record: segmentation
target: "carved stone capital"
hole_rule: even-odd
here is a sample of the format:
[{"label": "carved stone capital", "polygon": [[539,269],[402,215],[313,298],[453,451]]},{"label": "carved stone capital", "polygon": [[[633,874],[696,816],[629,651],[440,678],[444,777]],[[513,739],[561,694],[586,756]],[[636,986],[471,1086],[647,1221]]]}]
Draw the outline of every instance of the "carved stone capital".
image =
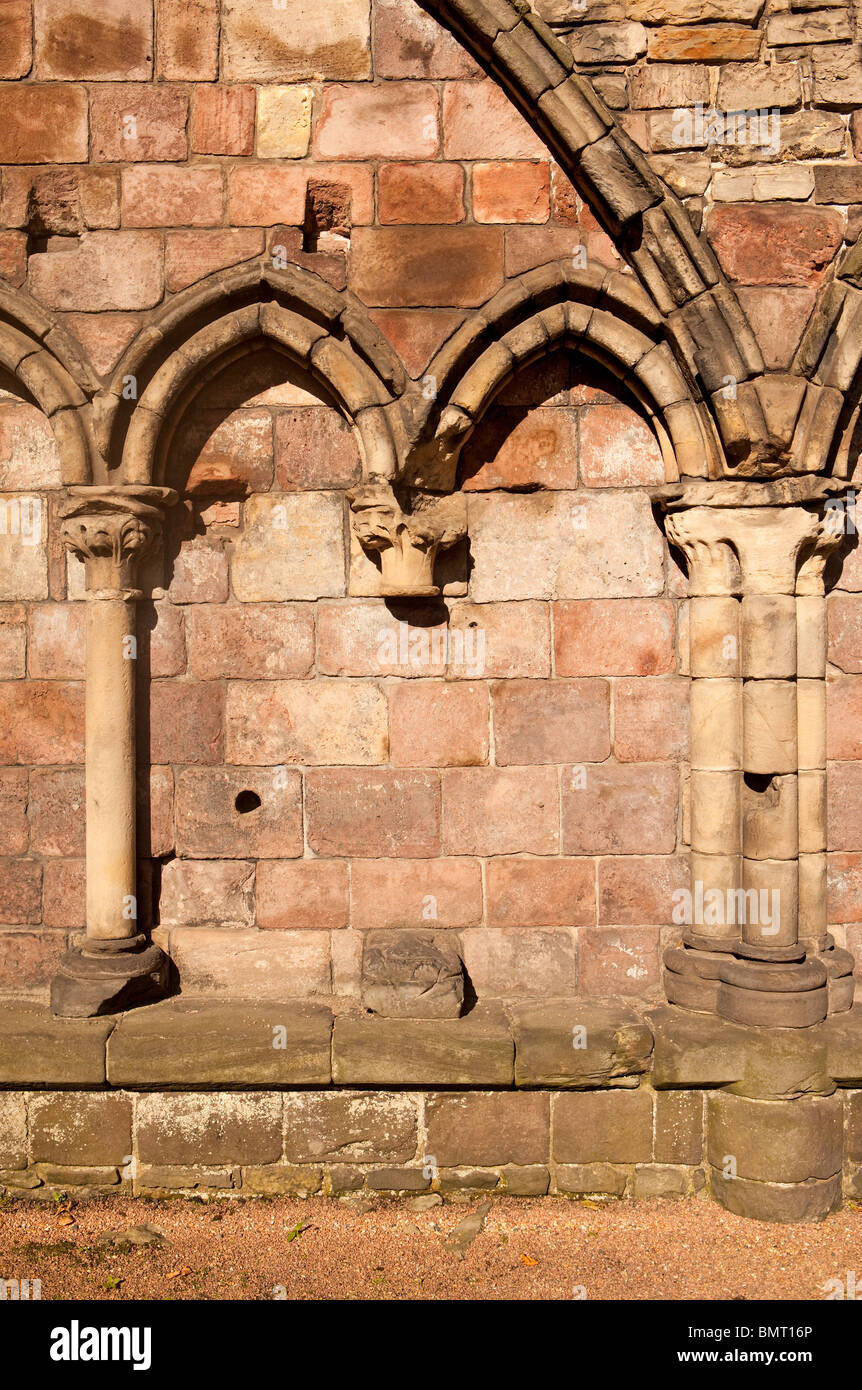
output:
[{"label": "carved stone capital", "polygon": [[351,506],[351,521],[354,533],[365,550],[379,552],[383,584],[381,593],[393,596],[437,596],[441,590],[434,580],[434,564],[438,552],[455,544],[467,532],[463,498],[415,499],[413,512],[405,512],[399,503],[389,482],[383,479],[355,487],[348,495]]},{"label": "carved stone capital", "polygon": [[739,591],[739,568],[736,555],[728,540],[720,510],[708,507],[695,507],[688,510],[668,514],[665,519],[665,530],[669,541],[685,554],[688,566],[690,592],[692,596],[729,596]]},{"label": "carved stone capital", "polygon": [[698,505],[666,514],[665,527],[668,539],[682,550],[688,560],[691,592],[698,595],[755,594],[792,594],[798,592],[822,592],[822,588],[797,588],[799,575],[804,585],[816,584],[819,566],[819,583],[829,550],[840,538],[831,538],[822,503],[785,505],[713,506]]},{"label": "carved stone capital", "polygon": [[78,487],[70,489],[70,500],[61,510],[62,525],[61,534],[65,547],[85,563],[88,596],[137,597],[136,583],[138,562],[152,547],[160,532],[164,507],[176,502],[176,494],[172,489],[153,487],[127,488]]},{"label": "carved stone capital", "polygon": [[842,544],[846,531],[846,515],[843,502],[829,499],[817,515],[817,523],[798,569],[796,591],[798,595],[823,596],[825,592],[824,572],[829,558]]}]

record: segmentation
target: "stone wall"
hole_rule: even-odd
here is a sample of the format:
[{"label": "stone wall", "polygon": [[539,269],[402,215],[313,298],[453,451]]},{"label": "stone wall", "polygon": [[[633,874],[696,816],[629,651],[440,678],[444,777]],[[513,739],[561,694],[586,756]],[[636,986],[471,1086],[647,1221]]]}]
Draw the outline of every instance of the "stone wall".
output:
[{"label": "stone wall", "polygon": [[[496,398],[461,453],[457,485],[466,498],[469,540],[443,556],[443,597],[432,602],[381,598],[379,572],[349,530],[346,494],[361,478],[362,442],[320,381],[266,346],[227,365],[187,405],[173,438],[165,482],[183,494],[147,573],[139,623],[140,893],[142,920],[174,960],[185,994],[356,998],[363,933],[372,927],[432,927],[455,934],[478,999],[564,995],[660,997],[660,948],[676,940],[671,893],[687,883],[687,610],[684,568],[656,526],[647,489],[666,477],[656,432],[642,406],[606,365],[558,351],[519,371]],[[462,44],[411,0],[346,0],[327,8],[249,0],[107,0],[96,16],[62,0],[12,0],[0,20],[0,272],[63,327],[102,386],[155,313],[208,277],[262,256],[309,271],[365,309],[412,379],[435,391],[431,359],[469,315],[515,277],[551,260],[610,270],[625,265],[602,215],[579,198],[545,143]],[[840,251],[862,232],[862,74],[855,8],[643,0],[537,0],[536,8],[707,237],[755,332],[768,369],[786,369]],[[84,926],[83,566],[58,541],[61,459],[45,414],[11,373],[0,379],[0,600],[0,987],[41,998],[70,936]],[[858,948],[862,918],[862,747],[855,729],[862,671],[858,551],[845,560],[830,602],[830,918],[837,941]],[[682,137],[676,108],[779,110],[765,147]]]}]

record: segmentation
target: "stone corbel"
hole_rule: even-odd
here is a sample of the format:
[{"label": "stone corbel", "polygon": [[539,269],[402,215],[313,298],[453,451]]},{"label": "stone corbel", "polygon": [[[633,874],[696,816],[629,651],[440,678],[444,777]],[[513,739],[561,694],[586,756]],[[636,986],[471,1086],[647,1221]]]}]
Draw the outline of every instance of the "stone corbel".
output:
[{"label": "stone corbel", "polygon": [[441,591],[434,579],[434,566],[438,552],[452,546],[466,534],[466,518],[463,497],[415,498],[412,511],[404,512],[389,482],[381,479],[354,488],[349,494],[353,532],[364,550],[379,552],[382,578],[381,593],[386,596],[422,597],[438,596]]},{"label": "stone corbel", "polygon": [[69,502],[62,511],[64,545],[85,564],[87,610],[86,703],[86,934],[63,956],[51,990],[52,1010],[61,1017],[86,1017],[115,1012],[158,997],[166,987],[167,960],[157,946],[150,945],[138,926],[136,840],[136,742],[135,738],[136,600],[142,596],[137,586],[139,565],[159,536],[163,508],[177,501],[173,490],[154,487],[72,487]]}]

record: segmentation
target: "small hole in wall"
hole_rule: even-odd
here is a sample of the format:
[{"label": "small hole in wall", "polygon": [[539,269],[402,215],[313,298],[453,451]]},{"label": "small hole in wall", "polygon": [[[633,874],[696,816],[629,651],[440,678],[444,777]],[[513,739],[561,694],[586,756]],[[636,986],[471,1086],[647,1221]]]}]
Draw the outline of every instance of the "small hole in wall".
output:
[{"label": "small hole in wall", "polygon": [[246,814],[260,808],[261,804],[261,798],[257,793],[251,790],[243,790],[235,797],[235,808],[241,814]]},{"label": "small hole in wall", "polygon": [[772,782],[774,774],[763,774],[748,772],[744,772],[744,783],[749,790],[759,793],[765,793]]}]

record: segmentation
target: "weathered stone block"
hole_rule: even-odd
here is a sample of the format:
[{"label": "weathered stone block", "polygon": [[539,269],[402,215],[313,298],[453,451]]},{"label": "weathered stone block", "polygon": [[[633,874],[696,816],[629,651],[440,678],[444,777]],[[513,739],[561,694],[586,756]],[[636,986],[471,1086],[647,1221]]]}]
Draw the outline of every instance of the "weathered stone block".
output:
[{"label": "weathered stone block", "polygon": [[301,778],[297,771],[285,769],[277,778],[269,768],[185,768],[178,773],[176,784],[176,848],[179,855],[190,858],[238,858],[243,855],[259,859],[298,857],[302,852]]},{"label": "weathered stone block", "polygon": [[696,1164],[701,1161],[703,1150],[703,1097],[699,1092],[665,1091],[657,1093],[655,1100],[655,1124],[654,1157],[658,1163],[673,1164]]},{"label": "weathered stone block", "polygon": [[550,1139],[549,1096],[537,1093],[467,1092],[463,1093],[431,1095],[425,1101],[425,1117],[428,1148],[437,1165],[451,1167],[472,1164],[483,1166],[543,1164],[548,1160]]},{"label": "weathered stone block", "polygon": [[512,1085],[514,1046],[504,1015],[492,1006],[479,1006],[463,1019],[425,1021],[337,1016],[333,1036],[333,1078],[337,1085],[371,1085]]},{"label": "weathered stone block", "polygon": [[111,1085],[140,1089],[147,1087],[279,1086],[329,1083],[331,1015],[325,1007],[291,1001],[281,1005],[242,1001],[176,999],[123,1015],[109,1040],[106,1071]]},{"label": "weathered stone block", "polygon": [[598,1197],[609,1196],[622,1197],[625,1193],[628,1178],[625,1169],[602,1163],[581,1165],[557,1165],[554,1169],[554,1191],[561,1194],[582,1197]]},{"label": "weathered stone block", "polygon": [[132,1152],[132,1103],[129,1097],[105,1094],[74,1092],[49,1093],[32,1097],[29,1104],[30,1156],[32,1161],[85,1166],[122,1165]]},{"label": "weathered stone block", "polygon": [[464,970],[456,943],[444,933],[408,931],[372,931],[365,935],[363,946],[361,984],[361,1001],[364,1008],[381,1016],[411,1018],[459,1018],[464,1000]]},{"label": "weathered stone block", "polygon": [[803,1097],[787,1101],[756,1100],[724,1092],[709,1098],[707,1112],[708,1156],[714,1169],[725,1173],[729,1158],[733,1160],[733,1177],[729,1178],[730,1186],[738,1179],[749,1179],[762,1183],[802,1183],[812,1180],[826,1180],[840,1172],[842,1161],[842,1106],[840,1097]]},{"label": "weathered stone block", "polygon": [[508,768],[449,768],[443,773],[444,835],[444,852],[483,855],[522,853],[553,854],[559,849],[559,794],[556,770],[551,768]]},{"label": "weathered stone block", "polygon": [[553,1156],[559,1163],[588,1164],[597,1162],[624,1163],[648,1162],[652,1157],[653,1135],[653,1095],[645,1089],[561,1093],[554,1100],[553,1127]]},{"label": "weathered stone block", "polygon": [[309,1162],[327,1161],[359,1163],[406,1163],[415,1157],[417,1142],[417,1107],[415,1099],[409,1095],[351,1092],[302,1092],[284,1096],[285,1155],[290,1162]]},{"label": "weathered stone block", "polygon": [[510,1010],[515,1046],[515,1081],[518,1086],[540,1086],[586,1089],[611,1085],[615,1079],[631,1078],[629,1085],[636,1085],[635,1076],[648,1070],[653,1035],[630,1006],[615,1002],[603,1003],[579,1000],[554,1002],[526,1007],[519,1005]]},{"label": "weathered stone block", "polygon": [[346,0],[322,12],[307,0],[299,0],[291,6],[289,32],[285,25],[285,12],[272,6],[261,7],[256,0],[229,0],[223,9],[222,32],[224,75],[228,80],[257,82],[336,79],[349,81],[371,77],[369,8],[365,0]]},{"label": "weathered stone block", "polygon": [[262,929],[312,929],[337,930],[348,926],[350,918],[350,893],[347,864],[336,861],[306,859],[290,861],[259,861],[256,872],[256,924]]},{"label": "weathered stone block", "polygon": [[387,1192],[416,1192],[427,1191],[430,1186],[430,1180],[424,1173],[422,1169],[398,1168],[390,1168],[371,1172],[366,1175],[366,1184],[370,1189]]},{"label": "weathered stone block", "polygon": [[575,933],[568,929],[516,929],[472,928],[462,933],[462,951],[468,975],[480,998],[545,998],[559,994],[574,995],[577,990]]},{"label": "weathered stone block", "polygon": [[746,1033],[744,1029],[720,1019],[670,1006],[665,1006],[648,1013],[646,1019],[654,1034],[652,1083],[654,1087],[689,1087],[710,1089],[741,1080],[745,1067]]},{"label": "weathered stone block", "polygon": [[310,1196],[319,1192],[322,1184],[323,1174],[321,1168],[281,1164],[262,1167],[252,1167],[244,1169],[243,1180],[243,1190],[264,1196],[277,1195],[286,1195],[304,1197]]},{"label": "weathered stone block", "polygon": [[331,494],[309,492],[251,497],[245,505],[245,530],[235,549],[232,564],[232,577],[235,595],[244,602],[278,601],[336,596],[344,594],[346,580],[342,498]]},{"label": "weathered stone block", "polygon": [[[0,1084],[25,1088],[102,1086],[105,1081],[105,1043],[116,1022],[112,1019],[56,1019],[44,1005],[4,1000],[0,1013]],[[21,1044],[21,1038],[27,1039],[26,1049]]]},{"label": "weathered stone block", "polygon": [[242,927],[253,923],[254,868],[250,861],[186,861],[175,859],[164,865],[159,906],[160,924],[167,926],[181,926],[212,923]]},{"label": "weathered stone block", "polygon": [[574,859],[503,857],[487,861],[486,869],[487,910],[489,927],[509,927],[588,926],[595,922],[595,867],[590,859]]},{"label": "weathered stone block", "polygon": [[282,1100],[279,1094],[238,1092],[218,1094],[152,1094],[140,1097],[136,1104],[136,1129],[137,1155],[140,1163],[163,1164],[218,1164],[223,1163],[268,1164],[277,1162],[282,1157]]},{"label": "weathered stone block", "polygon": [[226,759],[231,763],[328,765],[373,764],[384,762],[388,748],[388,712],[386,696],[376,683],[333,680],[324,682],[253,682],[231,681],[227,688],[226,713]]},{"label": "weathered stone block", "polygon": [[328,933],[318,931],[267,931],[190,927],[171,929],[170,952],[186,991],[190,994],[278,1001],[331,994],[331,959]]},{"label": "weathered stone block", "polygon": [[0,1169],[25,1169],[27,1165],[27,1116],[24,1095],[11,1093],[0,1093]]},{"label": "weathered stone block", "polygon": [[305,789],[308,845],[316,854],[373,858],[397,856],[408,858],[437,855],[440,851],[440,789],[438,773],[381,769],[314,769],[305,775]]}]

